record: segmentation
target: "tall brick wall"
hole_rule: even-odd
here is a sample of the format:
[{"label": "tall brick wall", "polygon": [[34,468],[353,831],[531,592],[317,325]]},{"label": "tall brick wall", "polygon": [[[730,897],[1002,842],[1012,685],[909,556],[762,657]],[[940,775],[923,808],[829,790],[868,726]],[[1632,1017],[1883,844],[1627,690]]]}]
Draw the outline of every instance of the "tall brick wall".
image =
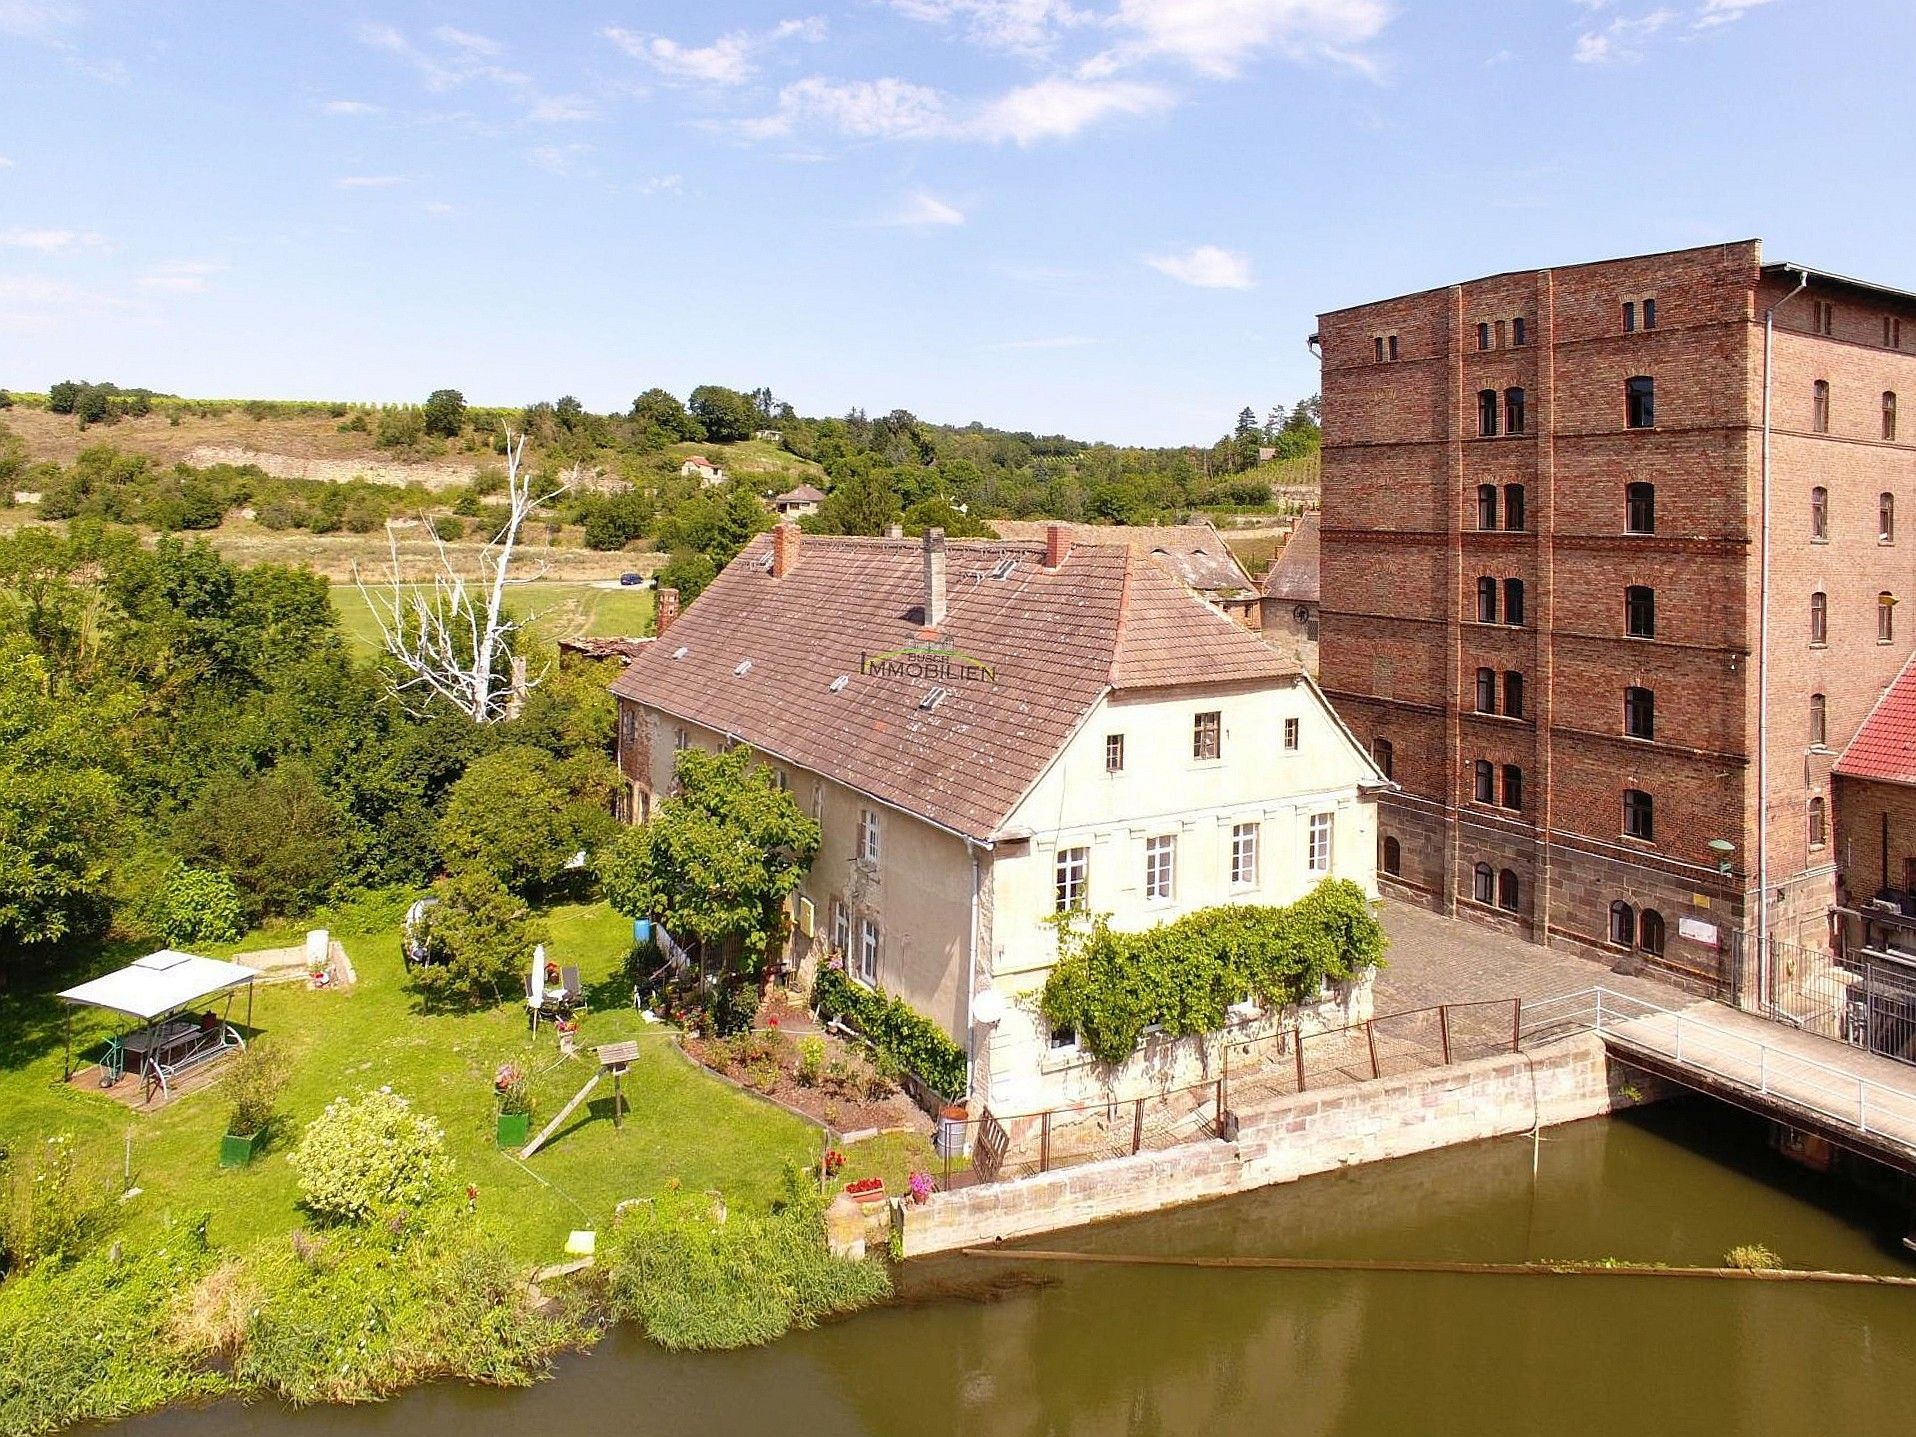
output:
[{"label": "tall brick wall", "polygon": [[[1744,925],[1757,862],[1756,740],[1762,389],[1762,308],[1782,295],[1751,242],[1472,281],[1322,316],[1324,435],[1321,681],[1362,741],[1390,740],[1404,794],[1379,820],[1401,848],[1399,891],[1558,943],[1605,950],[1612,901],[1655,908],[1665,920],[1667,965],[1692,976],[1723,972],[1729,934]],[[1807,848],[1807,798],[1827,791],[1831,753],[1808,748],[1809,693],[1828,694],[1829,749],[1838,751],[1911,649],[1901,613],[1893,643],[1876,643],[1876,594],[1910,588],[1901,521],[1916,498],[1916,420],[1901,417],[1896,442],[1881,439],[1881,391],[1916,390],[1916,306],[1904,304],[1905,352],[1883,347],[1881,313],[1898,301],[1819,281],[1809,292],[1834,306],[1834,335],[1812,337],[1809,293],[1780,310],[1774,364],[1769,842],[1774,924],[1790,942],[1823,931],[1834,854]],[[1521,673],[1526,691],[1522,716],[1474,714],[1478,668]],[[1522,809],[1478,804],[1472,787],[1476,760],[1523,769]],[[1483,909],[1472,896],[1476,863],[1512,868],[1523,880],[1517,913]],[[1524,390],[1524,432],[1479,435],[1478,391]],[[1524,624],[1478,622],[1478,578],[1522,581]],[[1524,528],[1479,528],[1478,486],[1524,486]],[[1655,739],[1625,736],[1622,694],[1633,685],[1656,694]],[[1625,380],[1648,374],[1657,384],[1654,428],[1625,426]],[[1654,842],[1624,835],[1621,801],[1630,787],[1655,797]],[[1655,638],[1626,634],[1624,590],[1636,584],[1656,592]],[[1655,485],[1655,533],[1626,533],[1626,485]],[[1832,491],[1829,543],[1808,541],[1808,489],[1818,483]],[[1819,586],[1830,596],[1829,646],[1807,645],[1807,594]],[[1812,383],[1831,383],[1830,434],[1810,434]],[[1898,494],[1896,542],[1877,543],[1877,494]],[[1656,327],[1624,331],[1622,303],[1655,299]],[[1678,936],[1685,916],[1717,930],[1719,945]],[[1711,839],[1734,843],[1733,874],[1720,878]],[[1376,339],[1393,334],[1399,359],[1377,361]],[[1478,325],[1492,325],[1492,348],[1478,348]]]}]

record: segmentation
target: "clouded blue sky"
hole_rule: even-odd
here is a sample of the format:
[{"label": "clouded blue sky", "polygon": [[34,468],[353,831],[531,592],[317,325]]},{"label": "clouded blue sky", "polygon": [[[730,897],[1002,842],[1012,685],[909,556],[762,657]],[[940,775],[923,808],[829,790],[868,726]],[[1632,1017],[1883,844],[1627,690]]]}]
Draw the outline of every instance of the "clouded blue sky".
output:
[{"label": "clouded blue sky", "polygon": [[623,408],[641,388],[767,384],[807,413],[906,407],[925,416],[1155,444],[1214,438],[1244,403],[1262,409],[1316,388],[1305,338],[1318,311],[1484,273],[1758,235],[1769,254],[1916,287],[1908,161],[1916,6],[1903,0],[729,0],[718,3],[160,3],[156,0],[0,0],[0,385],[33,389],[70,374],[197,395],[400,399],[452,384],[477,403],[516,403],[573,392],[595,409]]}]

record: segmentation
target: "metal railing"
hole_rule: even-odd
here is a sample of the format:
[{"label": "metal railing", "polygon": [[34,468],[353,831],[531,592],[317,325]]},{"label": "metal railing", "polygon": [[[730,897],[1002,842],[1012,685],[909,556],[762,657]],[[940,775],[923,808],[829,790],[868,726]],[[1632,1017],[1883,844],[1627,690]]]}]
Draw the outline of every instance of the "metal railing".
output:
[{"label": "metal railing", "polygon": [[1589,1031],[1765,1098],[1835,1121],[1868,1136],[1890,1141],[1916,1154],[1916,1092],[1882,1083],[1842,1067],[1803,1055],[1799,1045],[1787,1045],[1731,1028],[1693,1010],[1674,1009],[1601,987],[1524,1003],[1519,1024],[1520,1039],[1527,1048]]}]

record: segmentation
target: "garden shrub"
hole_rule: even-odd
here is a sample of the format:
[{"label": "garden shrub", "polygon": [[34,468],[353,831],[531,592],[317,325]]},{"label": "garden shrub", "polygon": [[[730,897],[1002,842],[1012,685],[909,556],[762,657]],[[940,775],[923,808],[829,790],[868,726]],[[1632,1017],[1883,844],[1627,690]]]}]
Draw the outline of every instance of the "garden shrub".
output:
[{"label": "garden shrub", "polygon": [[169,1302],[191,1285],[208,1261],[201,1247],[190,1238],[159,1249],[112,1254],[97,1251],[74,1263],[47,1262],[0,1285],[0,1431],[25,1437],[82,1422],[104,1422],[223,1390],[226,1383],[173,1341],[169,1328]]},{"label": "garden shrub", "polygon": [[268,1042],[256,1040],[232,1060],[220,1084],[222,1095],[229,1105],[230,1112],[227,1130],[230,1134],[245,1136],[265,1131],[274,1121],[279,1097],[290,1077],[289,1062],[284,1051]]},{"label": "garden shrub", "polygon": [[1381,961],[1386,939],[1362,889],[1351,881],[1330,879],[1290,906],[1234,905],[1204,909],[1139,933],[1114,932],[1102,918],[1059,924],[1060,955],[1039,998],[1039,1011],[1050,1028],[1074,1030],[1082,1046],[1102,1062],[1113,1065],[1130,1057],[1148,1026],[1175,1037],[1214,1032],[1226,1025],[1228,1007],[1250,997],[1272,1010],[1314,998],[1326,982],[1344,980]]},{"label": "garden shrub", "polygon": [[31,1269],[48,1260],[79,1255],[104,1226],[111,1211],[110,1181],[84,1163],[71,1134],[56,1134],[8,1161],[4,1210],[0,1208],[0,1245],[4,1245],[7,1267],[14,1272]]},{"label": "garden shrub", "polygon": [[812,1004],[820,1017],[844,1019],[903,1072],[913,1073],[943,1097],[954,1098],[965,1092],[968,1074],[964,1051],[936,1024],[896,998],[854,984],[837,963],[821,966],[813,987]]},{"label": "garden shrub", "polygon": [[384,1087],[353,1098],[336,1098],[306,1129],[288,1160],[296,1171],[302,1204],[315,1214],[333,1222],[403,1221],[413,1216],[436,1193],[439,1181],[452,1169],[438,1124]]},{"label": "garden shrub", "polygon": [[545,939],[545,928],[524,902],[513,894],[491,873],[476,869],[453,875],[440,892],[441,902],[428,911],[425,924],[429,963],[414,969],[412,979],[421,990],[440,1001],[498,1001],[521,985],[534,947]]},{"label": "garden shrub", "polygon": [[582,1338],[579,1329],[535,1311],[524,1271],[503,1245],[462,1215],[444,1217],[425,1230],[395,1240],[384,1228],[350,1229],[315,1238],[301,1235],[257,1254],[250,1268],[257,1295],[232,1372],[239,1385],[298,1403],[370,1400],[419,1382],[448,1377],[508,1386],[526,1386],[546,1373],[553,1353]]},{"label": "garden shrub", "polygon": [[170,947],[183,947],[205,943],[229,943],[241,938],[248,927],[245,901],[233,879],[224,872],[182,864],[175,866],[153,891],[141,916],[147,926]]},{"label": "garden shrub", "polygon": [[671,1188],[649,1204],[627,1209],[602,1252],[612,1306],[617,1316],[640,1324],[648,1337],[668,1349],[725,1349],[764,1344],[795,1328],[808,1328],[829,1315],[853,1311],[889,1296],[890,1275],[876,1258],[855,1262],[831,1257],[826,1239],[823,1201],[806,1177],[791,1172],[784,1203],[768,1215],[733,1212],[719,1220],[711,1196]]}]

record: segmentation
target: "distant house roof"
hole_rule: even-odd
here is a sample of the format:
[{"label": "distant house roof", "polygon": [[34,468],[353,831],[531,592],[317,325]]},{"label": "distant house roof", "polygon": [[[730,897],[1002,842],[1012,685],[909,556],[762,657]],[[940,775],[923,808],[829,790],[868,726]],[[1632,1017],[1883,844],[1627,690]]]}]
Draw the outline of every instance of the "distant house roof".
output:
[{"label": "distant house roof", "polygon": [[1916,786],[1916,657],[1912,657],[1875,705],[1834,767],[1834,772],[1845,777]]},{"label": "distant house roof", "polygon": [[793,503],[821,503],[828,497],[821,491],[806,482],[785,493],[779,495],[774,499],[774,504]]},{"label": "distant house roof", "polygon": [[[1122,544],[1152,558],[1188,587],[1209,596],[1253,591],[1254,585],[1216,529],[1206,521],[1178,525],[1137,526],[1066,524],[1073,544]],[[992,520],[991,525],[1001,539],[1043,543],[1050,520]]]},{"label": "distant house roof", "polygon": [[1309,510],[1299,515],[1289,540],[1265,576],[1261,589],[1264,597],[1289,602],[1318,603],[1320,596],[1319,554],[1319,511]]},{"label": "distant house roof", "polygon": [[970,838],[993,838],[1096,703],[1108,692],[1290,682],[1300,673],[1293,661],[1204,603],[1127,545],[1074,545],[1057,568],[1044,568],[1041,544],[951,540],[946,551],[948,611],[935,639],[923,637],[924,547],[918,540],[803,535],[794,566],[781,578],[771,576],[772,535],[756,537],[655,644],[647,645],[612,686],[616,694],[729,736]]},{"label": "distant house roof", "polygon": [[691,455],[684,460],[683,464],[715,469],[720,466],[700,455]]}]

